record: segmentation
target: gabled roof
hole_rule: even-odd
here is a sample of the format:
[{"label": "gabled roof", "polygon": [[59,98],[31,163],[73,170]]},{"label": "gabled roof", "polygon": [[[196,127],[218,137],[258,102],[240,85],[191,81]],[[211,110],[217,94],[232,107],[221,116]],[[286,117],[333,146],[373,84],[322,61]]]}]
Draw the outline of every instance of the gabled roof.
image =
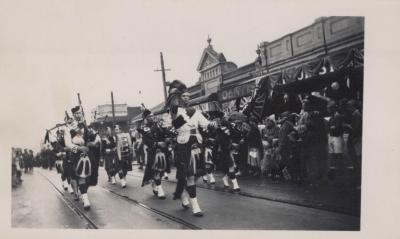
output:
[{"label": "gabled roof", "polygon": [[197,68],[197,72],[198,71],[204,70],[203,69],[204,64],[209,58],[212,63],[208,65],[212,66],[217,65],[217,64],[226,62],[226,59],[223,53],[219,53],[214,50],[210,44],[208,47],[204,49]]}]

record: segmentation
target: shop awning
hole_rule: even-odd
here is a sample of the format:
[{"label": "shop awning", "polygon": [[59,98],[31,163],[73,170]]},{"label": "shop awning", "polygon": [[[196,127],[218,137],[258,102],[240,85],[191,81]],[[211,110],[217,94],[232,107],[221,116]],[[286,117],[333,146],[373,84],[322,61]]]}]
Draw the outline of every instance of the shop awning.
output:
[{"label": "shop awning", "polygon": [[218,101],[218,94],[216,93],[212,93],[204,96],[201,96],[189,101],[189,106],[193,106],[205,103],[214,101]]},{"label": "shop awning", "polygon": [[344,81],[347,76],[351,79],[362,79],[363,75],[363,67],[357,68],[348,68],[333,72],[325,73],[327,74],[315,76],[301,80],[294,81],[290,83],[286,84],[278,84],[274,86],[274,91],[279,92],[299,94],[304,93],[309,93],[320,90],[328,86],[332,83],[336,81]]},{"label": "shop awning", "polygon": [[254,82],[256,86],[257,84],[258,86],[258,84],[262,78],[266,77],[268,75],[263,75],[256,77],[252,78],[240,83],[240,84],[237,85],[239,86],[244,85],[249,83]]}]

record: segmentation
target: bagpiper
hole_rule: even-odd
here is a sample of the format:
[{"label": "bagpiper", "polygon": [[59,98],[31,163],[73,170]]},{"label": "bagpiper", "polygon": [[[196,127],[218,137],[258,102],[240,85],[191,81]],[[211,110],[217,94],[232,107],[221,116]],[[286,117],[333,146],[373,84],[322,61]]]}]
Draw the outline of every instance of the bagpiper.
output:
[{"label": "bagpiper", "polygon": [[89,150],[88,145],[88,129],[86,125],[84,120],[80,105],[75,107],[71,109],[73,116],[73,122],[69,125],[70,131],[71,140],[66,140],[67,146],[71,153],[71,158],[73,162],[74,175],[71,181],[75,194],[75,200],[79,200],[79,193],[84,206],[84,210],[89,210],[91,205],[89,200],[88,193],[88,189],[90,185],[95,185],[91,176],[93,167],[92,166],[95,160]]},{"label": "bagpiper", "polygon": [[66,132],[62,129],[58,129],[56,133],[56,138],[57,136],[56,142],[53,143],[54,147],[56,151],[56,169],[59,174],[61,174],[62,185],[63,189],[67,191],[72,194],[75,193],[70,185],[72,177],[73,172],[72,169],[72,162],[70,158],[69,154],[66,149],[65,138],[64,139],[65,133]]},{"label": "bagpiper", "polygon": [[[172,123],[177,133],[177,143],[175,149],[175,155],[177,170],[177,183],[176,190],[174,194],[174,199],[181,198],[183,207],[188,208],[190,203],[191,204],[194,216],[201,217],[203,214],[198,203],[196,189],[195,178],[198,174],[196,165],[200,164],[201,158],[201,151],[200,146],[203,140],[198,129],[200,127],[205,129],[209,126],[214,127],[216,126],[215,122],[210,122],[204,117],[202,113],[193,108],[188,106],[190,96],[187,90],[186,85],[176,79],[170,84],[169,91],[169,95],[166,106],[171,115]],[[190,196],[186,195],[186,191]]]},{"label": "bagpiper", "polygon": [[145,171],[142,183],[142,187],[152,181],[153,193],[160,199],[166,199],[165,193],[161,184],[161,180],[164,173],[167,169],[167,159],[165,153],[167,146],[165,142],[165,132],[150,116],[151,112],[147,109],[142,113],[143,121],[143,127],[138,129],[138,130],[142,135],[143,144],[146,146],[146,151],[147,158]]},{"label": "bagpiper", "polygon": [[93,127],[89,126],[88,128],[87,145],[89,150],[88,155],[90,159],[91,163],[91,172],[92,172],[88,181],[89,185],[92,186],[96,186],[98,181],[98,170],[100,161],[101,145],[101,139],[98,133]]},{"label": "bagpiper", "polygon": [[224,113],[222,112],[217,112],[215,116],[213,117],[216,121],[218,125],[218,128],[211,128],[201,132],[204,139],[203,145],[204,151],[203,155],[204,159],[205,173],[203,177],[203,181],[204,183],[215,184],[215,178],[213,173],[214,171],[220,145],[217,140],[217,131],[219,130],[220,120],[222,116],[223,118]]},{"label": "bagpiper", "polygon": [[222,170],[224,174],[223,178],[222,178],[224,186],[226,189],[230,187],[229,182],[229,178],[232,183],[232,190],[239,193],[240,189],[235,173],[237,168],[236,163],[238,161],[239,153],[238,153],[240,141],[242,137],[240,130],[238,130],[238,127],[241,122],[242,117],[238,117],[238,115],[230,115],[230,122],[226,119],[221,119],[221,125],[217,131],[217,140],[219,144],[220,148],[220,153],[219,158],[221,161]]},{"label": "bagpiper", "polygon": [[102,146],[103,152],[102,152],[105,162],[105,169],[109,178],[109,182],[111,182],[111,184],[116,184],[116,181],[115,176],[117,172],[117,162],[118,158],[117,151],[116,137],[112,135],[112,131],[110,127],[106,127],[106,133],[102,140]]}]

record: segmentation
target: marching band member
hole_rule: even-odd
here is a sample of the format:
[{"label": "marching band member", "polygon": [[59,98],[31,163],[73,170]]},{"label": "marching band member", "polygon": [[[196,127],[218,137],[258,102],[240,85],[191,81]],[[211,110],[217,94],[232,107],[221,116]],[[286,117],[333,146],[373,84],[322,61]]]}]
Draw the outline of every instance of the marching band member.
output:
[{"label": "marching band member", "polygon": [[[203,214],[197,200],[195,178],[196,175],[197,177],[196,166],[200,161],[201,153],[199,146],[202,142],[202,138],[199,132],[198,128],[201,127],[205,129],[209,126],[215,127],[216,126],[215,122],[211,122],[206,119],[201,112],[195,110],[194,108],[188,107],[189,97],[186,87],[182,82],[175,80],[170,84],[169,93],[169,97],[166,105],[170,112],[172,120],[172,123],[177,133],[177,141],[175,154],[177,165],[177,177],[178,181],[174,195],[174,199],[181,198],[183,207],[188,208],[190,202],[193,211],[193,215],[199,217],[203,216]],[[185,188],[190,198],[183,192]]]},{"label": "marching band member", "polygon": [[[204,131],[203,130],[204,146],[204,154],[205,174],[203,178],[204,183],[215,184],[215,180],[213,172],[214,170],[215,165],[215,161],[217,158],[217,151],[220,145],[217,140],[217,131],[219,130],[219,126],[217,129],[211,128]],[[218,126],[220,125],[220,118],[223,117],[223,113],[219,112],[214,119],[217,122]]]},{"label": "marching band member", "polygon": [[92,165],[95,160],[93,156],[89,151],[88,144],[88,129],[84,121],[80,105],[75,107],[71,109],[73,116],[73,121],[69,124],[71,140],[66,140],[67,147],[71,152],[71,156],[73,163],[74,173],[73,178],[71,181],[75,194],[75,200],[79,200],[79,193],[80,191],[82,201],[84,206],[84,210],[89,210],[91,205],[89,199],[87,192],[90,185],[95,185],[95,182],[90,181],[94,178],[91,178],[92,173]]},{"label": "marching band member", "polygon": [[163,175],[167,168],[167,161],[165,153],[166,148],[166,144],[164,141],[165,137],[165,133],[161,127],[150,117],[151,112],[147,109],[142,113],[143,121],[143,128],[137,129],[143,136],[142,140],[147,149],[146,156],[147,154],[147,159],[145,171],[143,178],[142,187],[152,180],[153,192],[159,199],[166,199],[165,194],[161,184],[161,180]]},{"label": "marching band member", "polygon": [[130,133],[123,133],[120,128],[119,125],[116,125],[115,128],[116,137],[117,141],[117,151],[118,157],[117,164],[118,174],[120,179],[121,187],[125,188],[127,184],[126,180],[126,176],[128,171],[132,171],[132,155],[131,151],[132,145],[131,138],[129,134]]},{"label": "marching band member", "polygon": [[217,140],[221,148],[220,159],[222,163],[222,170],[225,174],[223,178],[222,178],[225,188],[229,188],[229,179],[231,180],[233,187],[233,192],[239,192],[240,188],[237,181],[235,173],[236,167],[236,162],[238,159],[238,151],[239,145],[241,138],[241,133],[237,128],[239,124],[240,120],[236,118],[232,124],[225,119],[221,120],[221,127],[217,131]]},{"label": "marching band member", "polygon": [[104,138],[102,140],[103,152],[105,163],[105,169],[109,178],[109,180],[112,184],[116,184],[116,180],[115,177],[117,170],[117,166],[116,166],[118,158],[117,151],[116,147],[117,147],[116,141],[116,137],[112,136],[112,131],[110,127],[106,127],[106,134]]},{"label": "marching band member", "polygon": [[73,190],[70,185],[71,180],[73,171],[72,168],[72,161],[71,161],[68,153],[66,150],[65,137],[64,139],[65,132],[63,129],[59,129],[56,133],[57,140],[55,144],[54,144],[56,152],[57,159],[56,162],[56,166],[57,172],[61,174],[62,186],[64,190],[68,190],[69,193],[73,194]]},{"label": "marching band member", "polygon": [[89,149],[89,153],[88,155],[91,161],[91,172],[92,172],[90,176],[89,183],[90,186],[93,186],[97,185],[98,179],[98,172],[100,157],[101,139],[97,131],[95,131],[92,127],[88,127],[88,140],[87,145]]}]

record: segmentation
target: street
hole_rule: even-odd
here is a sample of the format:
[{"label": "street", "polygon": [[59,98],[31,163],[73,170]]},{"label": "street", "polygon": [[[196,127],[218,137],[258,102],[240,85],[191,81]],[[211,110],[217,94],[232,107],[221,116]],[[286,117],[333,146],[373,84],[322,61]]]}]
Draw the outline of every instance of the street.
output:
[{"label": "street", "polygon": [[171,200],[175,185],[170,174],[170,180],[162,183],[167,196],[167,200],[159,200],[153,194],[151,186],[140,187],[142,179],[141,172],[135,169],[127,175],[128,188],[123,189],[119,184],[111,185],[107,180],[107,176],[104,168],[100,167],[98,185],[89,189],[89,195],[91,203],[91,211],[84,211],[82,203],[73,200],[73,196],[62,189],[60,176],[56,172],[38,168],[31,174],[24,174],[22,185],[12,190],[12,228],[61,228],[118,229],[229,229],[288,230],[359,230],[360,218],[356,216],[291,204],[258,197],[251,197],[244,194],[235,194],[212,188],[198,187],[197,192],[200,205],[205,215],[201,218],[193,217],[190,209],[185,211],[181,206],[180,200]]}]

